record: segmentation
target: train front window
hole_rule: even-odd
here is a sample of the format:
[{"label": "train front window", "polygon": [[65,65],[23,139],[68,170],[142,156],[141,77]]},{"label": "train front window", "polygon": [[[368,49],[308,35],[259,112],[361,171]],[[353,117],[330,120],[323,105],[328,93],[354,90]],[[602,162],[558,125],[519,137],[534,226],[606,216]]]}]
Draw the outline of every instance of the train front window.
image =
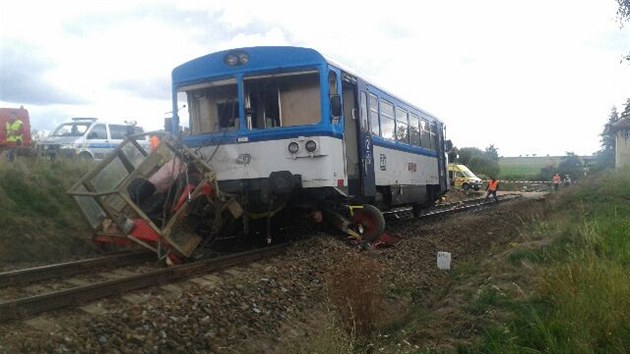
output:
[{"label": "train front window", "polygon": [[239,125],[239,112],[238,87],[236,79],[229,79],[190,87],[186,89],[188,107],[190,118],[191,134],[196,134],[234,130],[238,129]]},{"label": "train front window", "polygon": [[249,129],[258,129],[306,125],[319,123],[321,119],[321,96],[319,72],[308,72],[266,75],[244,78],[245,118]]}]

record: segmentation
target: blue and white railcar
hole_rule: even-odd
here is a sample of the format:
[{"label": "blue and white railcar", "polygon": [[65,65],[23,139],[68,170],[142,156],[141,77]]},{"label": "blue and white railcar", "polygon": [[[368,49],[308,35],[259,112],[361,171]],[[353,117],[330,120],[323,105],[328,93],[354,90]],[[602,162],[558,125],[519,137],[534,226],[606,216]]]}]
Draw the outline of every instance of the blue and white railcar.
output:
[{"label": "blue and white railcar", "polygon": [[[243,206],[251,213],[268,212],[284,205],[305,206],[334,213],[347,209],[367,239],[381,232],[384,222],[379,211],[402,206],[420,207],[432,204],[447,190],[444,124],[433,116],[380,89],[330,61],[313,49],[293,47],[253,47],[216,52],[190,61],[173,69],[173,113],[183,104],[187,105],[190,131],[183,139],[184,144],[197,150],[215,171],[222,191],[239,195]],[[174,113],[173,130],[178,131],[180,116]]]}]

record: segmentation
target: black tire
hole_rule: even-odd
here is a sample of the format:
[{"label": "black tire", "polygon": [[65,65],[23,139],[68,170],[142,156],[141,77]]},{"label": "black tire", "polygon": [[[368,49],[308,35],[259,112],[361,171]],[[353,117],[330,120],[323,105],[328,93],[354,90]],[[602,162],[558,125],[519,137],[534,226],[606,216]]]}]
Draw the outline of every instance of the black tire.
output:
[{"label": "black tire", "polygon": [[470,185],[468,184],[464,184],[462,187],[463,190],[466,191],[470,189]]},{"label": "black tire", "polygon": [[89,152],[81,152],[78,156],[79,159],[88,161],[93,159]]},{"label": "black tire", "polygon": [[356,228],[358,230],[363,230],[360,232],[362,239],[372,242],[378,239],[383,233],[385,229],[385,220],[383,215],[379,209],[372,205],[366,204],[361,208],[355,210],[352,219],[352,223]]},{"label": "black tire", "polygon": [[475,185],[474,188],[475,191],[479,191],[480,187],[477,185]]}]

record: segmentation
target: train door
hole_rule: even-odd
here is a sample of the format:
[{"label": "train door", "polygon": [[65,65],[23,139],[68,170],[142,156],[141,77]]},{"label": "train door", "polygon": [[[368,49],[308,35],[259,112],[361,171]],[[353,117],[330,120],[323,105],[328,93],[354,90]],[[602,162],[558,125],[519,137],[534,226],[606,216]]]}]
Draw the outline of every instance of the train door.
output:
[{"label": "train door", "polygon": [[445,193],[448,188],[447,170],[447,166],[445,146],[446,146],[445,139],[445,130],[443,124],[438,123],[436,131],[438,140],[437,153],[440,184],[440,191]]},{"label": "train door", "polygon": [[344,123],[344,132],[343,137],[345,149],[346,170],[348,182],[348,191],[350,195],[355,196],[361,195],[360,162],[358,147],[358,141],[357,137],[358,131],[356,115],[358,112],[356,85],[344,81],[342,85],[343,111]]},{"label": "train door", "polygon": [[359,81],[355,78],[344,73],[342,91],[344,102],[345,131],[344,136],[346,143],[347,164],[349,183],[349,188],[352,195],[359,196],[364,202],[369,202],[374,200],[376,192],[373,156],[373,148],[371,135],[369,127],[367,100],[367,89],[364,82]]}]

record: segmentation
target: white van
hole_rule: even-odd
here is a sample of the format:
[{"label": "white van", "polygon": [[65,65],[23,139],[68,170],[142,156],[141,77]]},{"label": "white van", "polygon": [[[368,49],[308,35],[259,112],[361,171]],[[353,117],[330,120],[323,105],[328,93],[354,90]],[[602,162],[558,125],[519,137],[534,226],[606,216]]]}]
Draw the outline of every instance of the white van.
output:
[{"label": "white van", "polygon": [[[53,158],[58,156],[63,157],[76,157],[88,159],[101,159],[116,148],[127,136],[132,135],[141,134],[144,132],[142,128],[132,124],[118,124],[100,121],[96,118],[72,118],[71,121],[63,123],[55,129],[51,135],[38,143],[38,151],[43,155]],[[149,138],[146,134],[138,138],[141,146],[147,150],[149,149]]]}]

